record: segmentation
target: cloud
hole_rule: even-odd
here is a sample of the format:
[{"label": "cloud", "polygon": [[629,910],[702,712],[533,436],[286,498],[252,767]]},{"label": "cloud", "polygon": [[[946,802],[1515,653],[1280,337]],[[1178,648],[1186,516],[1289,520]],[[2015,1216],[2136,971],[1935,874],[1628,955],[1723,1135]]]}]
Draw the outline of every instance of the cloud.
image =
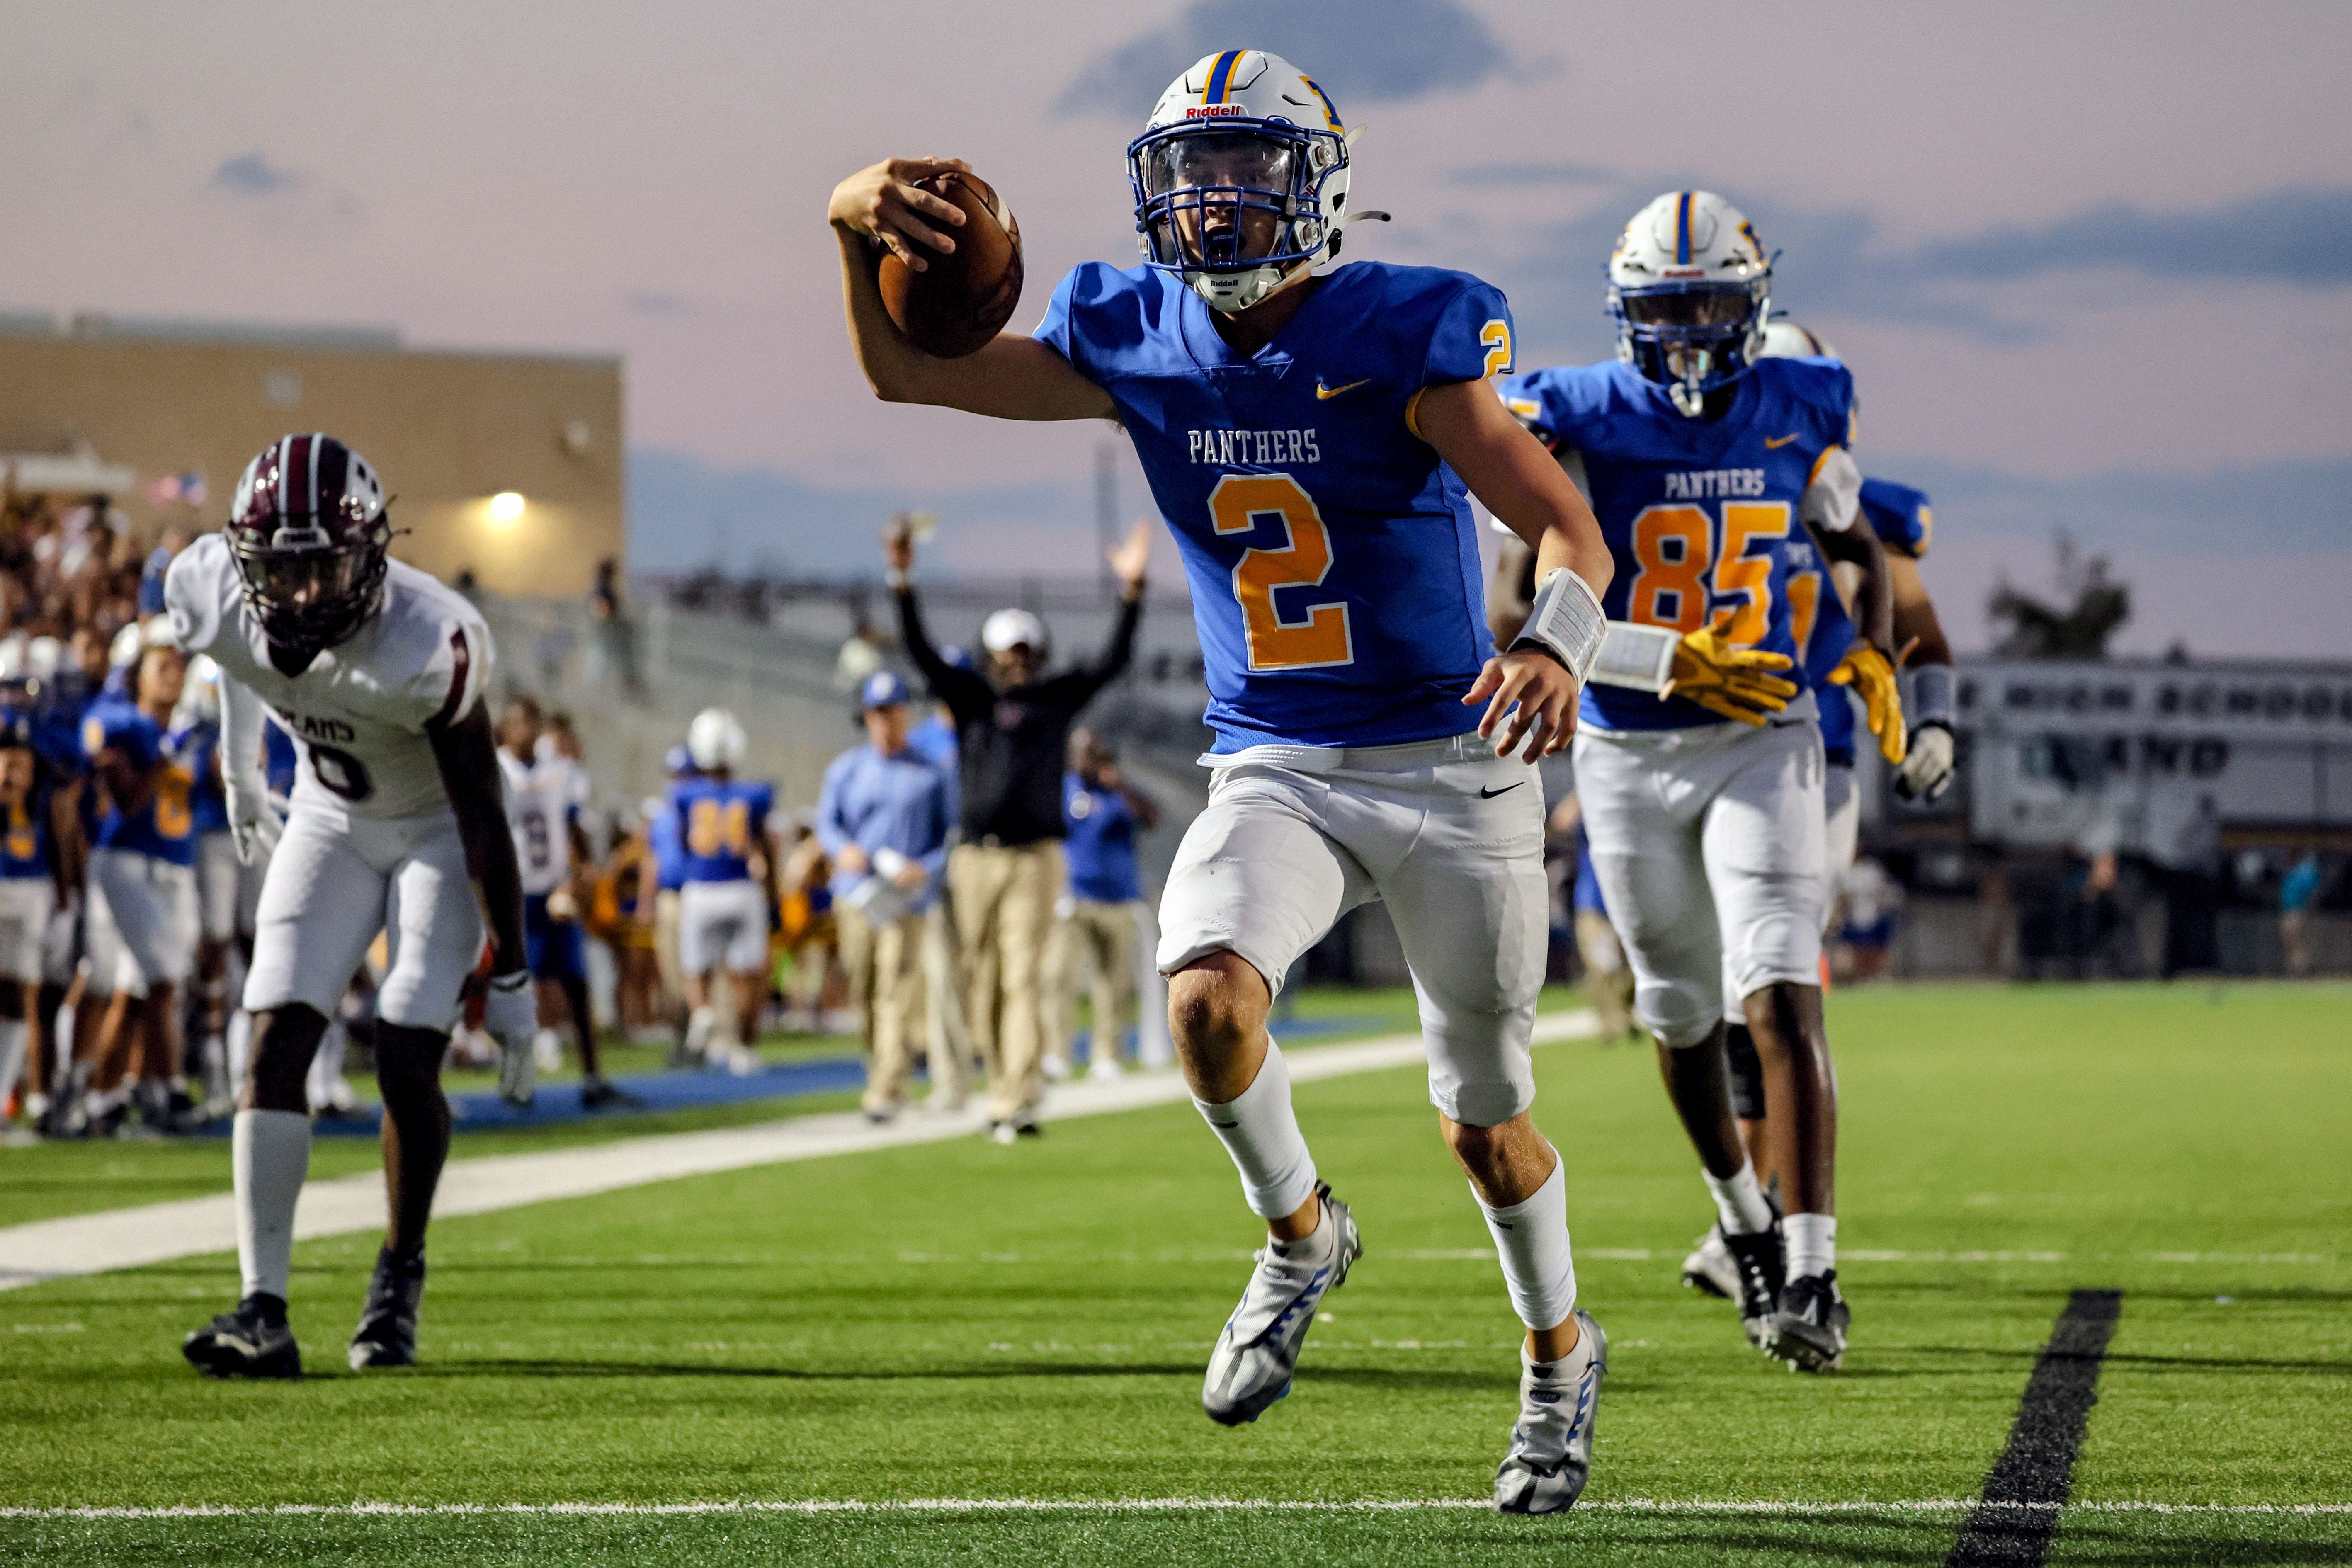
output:
[{"label": "cloud", "polygon": [[1354,102],[1407,100],[1433,92],[1470,87],[1502,73],[1510,63],[1503,46],[1481,18],[1455,0],[1289,0],[1274,6],[1247,0],[1194,0],[1172,22],[1097,56],[1071,80],[1054,108],[1061,114],[1102,112],[1139,119],[1178,73],[1208,54],[1233,47],[1263,48],[1285,58],[1330,89],[1344,118]]},{"label": "cloud", "polygon": [[223,160],[205,184],[208,190],[245,197],[270,197],[296,193],[307,185],[307,177],[298,172],[272,163],[263,153],[254,152]]},{"label": "cloud", "polygon": [[1919,277],[2006,281],[2059,270],[2116,268],[2161,279],[2246,278],[2324,289],[2352,283],[2352,189],[2284,189],[2203,209],[2156,214],[2119,203],[2095,207],[2036,226],[2011,226],[1924,247],[1908,260],[1909,268]]},{"label": "cloud", "polygon": [[645,317],[671,318],[685,316],[691,312],[692,305],[687,297],[677,292],[651,289],[634,289],[624,290],[620,296],[621,308],[627,313]]},{"label": "cloud", "polygon": [[1497,161],[1463,166],[1448,171],[1445,177],[1453,184],[1474,186],[1549,184],[1562,184],[1613,186],[1621,182],[1621,174],[1597,165],[1564,161]]}]

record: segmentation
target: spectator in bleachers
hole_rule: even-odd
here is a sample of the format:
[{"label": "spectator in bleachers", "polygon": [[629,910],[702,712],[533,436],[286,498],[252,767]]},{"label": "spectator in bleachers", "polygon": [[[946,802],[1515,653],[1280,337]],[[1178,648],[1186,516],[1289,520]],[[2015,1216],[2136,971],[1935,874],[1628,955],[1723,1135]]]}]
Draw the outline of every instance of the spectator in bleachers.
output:
[{"label": "spectator in bleachers", "polygon": [[1131,655],[1152,537],[1149,524],[1140,524],[1108,559],[1120,585],[1120,607],[1110,639],[1094,664],[1048,675],[1046,630],[1035,616],[1019,608],[999,611],[983,626],[982,640],[989,660],[985,675],[948,666],[926,631],[911,580],[915,544],[909,530],[895,527],[885,535],[886,559],[907,652],[956,718],[961,837],[950,858],[950,885],[969,991],[966,1021],[990,1068],[991,1132],[1000,1142],[1037,1134],[1046,1018],[1042,964],[1065,879],[1061,786],[1068,732],[1084,706],[1126,668]]},{"label": "spectator in bleachers", "polygon": [[2284,953],[2289,975],[2299,978],[2308,976],[2313,970],[2309,931],[2311,912],[2316,904],[2324,879],[2317,850],[2308,848],[2283,878],[2280,889],[2280,926]]},{"label": "spectator in bleachers", "polygon": [[946,864],[951,801],[944,775],[908,745],[910,696],[901,678],[886,670],[868,677],[860,694],[867,742],[835,759],[824,774],[815,833],[832,864],[835,906],[853,1005],[861,1012],[868,1075],[862,1108],[871,1121],[889,1121],[901,1107],[911,1068],[911,1039],[920,1016],[920,958],[925,913]]},{"label": "spectator in bleachers", "polygon": [[1083,970],[1091,973],[1090,1075],[1099,1079],[1120,1077],[1122,1058],[1133,1059],[1136,943],[1142,901],[1135,835],[1157,825],[1160,809],[1150,796],[1124,781],[1115,750],[1088,728],[1071,734],[1064,796],[1070,897],[1064,942],[1070,963],[1062,982],[1062,996],[1074,1000]]},{"label": "spectator in bleachers", "polygon": [[634,696],[640,689],[635,653],[635,626],[625,615],[617,559],[608,556],[599,562],[587,605],[591,635],[585,659],[584,676],[591,687],[615,687]]}]

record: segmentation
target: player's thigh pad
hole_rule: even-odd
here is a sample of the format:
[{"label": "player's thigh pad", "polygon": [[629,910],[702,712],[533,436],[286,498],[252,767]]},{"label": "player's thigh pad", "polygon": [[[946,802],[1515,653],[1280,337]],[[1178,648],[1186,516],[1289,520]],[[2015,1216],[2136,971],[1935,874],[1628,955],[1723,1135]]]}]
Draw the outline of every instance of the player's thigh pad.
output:
[{"label": "player's thigh pad", "polygon": [[343,823],[326,814],[298,810],[289,815],[283,836],[271,856],[257,908],[253,954],[243,995],[243,1007],[256,1015],[299,1002],[331,1017],[384,920],[388,876],[356,840],[360,832],[374,824]]},{"label": "player's thigh pad", "polygon": [[0,979],[26,984],[39,984],[44,974],[44,951],[54,902],[54,888],[47,877],[0,879]]},{"label": "player's thigh pad", "polygon": [[1372,895],[1370,880],[1363,867],[1325,832],[1321,821],[1331,786],[1318,778],[1257,763],[1217,771],[1207,805],[1186,831],[1170,871],[1160,910],[1157,966],[1163,975],[1219,950],[1232,951],[1257,970],[1271,991],[1277,991],[1297,958],[1323,936],[1343,912]]},{"label": "player's thigh pad", "polygon": [[1744,736],[1732,752],[1738,763],[1707,805],[1702,837],[1707,881],[1713,892],[1734,990],[1742,998],[1775,982],[1818,984],[1824,897],[1821,871],[1827,847],[1822,800],[1825,761],[1816,727],[1807,722],[1769,726]]},{"label": "player's thigh pad", "polygon": [[479,905],[470,879],[462,839],[454,815],[373,824],[405,838],[389,868],[381,918],[388,939],[388,965],[378,989],[378,1017],[393,1025],[446,1032],[458,1018],[462,987],[479,962],[486,935]]},{"label": "player's thigh pad", "polygon": [[[1520,761],[1489,758],[1417,770],[1410,793],[1376,782],[1360,795],[1350,790],[1351,772],[1335,777],[1331,826],[1372,869],[1415,984],[1428,1056],[1430,1101],[1454,1121],[1495,1126],[1528,1109],[1535,1098],[1528,1043],[1547,959],[1549,894],[1542,866],[1543,797],[1535,772]],[[1359,840],[1359,817],[1372,840]],[[1382,851],[1392,844],[1402,851],[1392,859]]]},{"label": "player's thigh pad", "polygon": [[1715,909],[1700,843],[1698,811],[1709,770],[1724,742],[1710,731],[1603,738],[1581,730],[1573,744],[1576,777],[1596,879],[1635,980],[1635,1016],[1670,1047],[1695,1045],[1711,1034],[1723,1016],[1723,957]]}]

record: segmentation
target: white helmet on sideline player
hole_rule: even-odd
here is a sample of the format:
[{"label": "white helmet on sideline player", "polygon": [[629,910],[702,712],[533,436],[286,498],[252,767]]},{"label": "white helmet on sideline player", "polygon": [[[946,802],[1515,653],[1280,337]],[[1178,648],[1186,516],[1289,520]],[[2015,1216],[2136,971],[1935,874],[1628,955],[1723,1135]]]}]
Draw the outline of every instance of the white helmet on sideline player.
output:
[{"label": "white helmet on sideline player", "polygon": [[1785,316],[1767,323],[1759,357],[1800,357],[1839,358],[1836,349],[1829,342]]},{"label": "white helmet on sideline player", "polygon": [[1340,229],[1356,216],[1346,213],[1351,138],[1324,89],[1281,58],[1249,48],[1207,55],[1171,84],[1127,153],[1141,249],[1148,263],[1176,273],[1213,309],[1222,312],[1244,310],[1339,252]]},{"label": "white helmet on sideline player", "polygon": [[697,768],[706,773],[722,769],[731,769],[740,763],[747,746],[746,733],[730,710],[714,707],[700,711],[691,722],[687,747]]},{"label": "white helmet on sideline player", "polygon": [[1677,410],[1688,418],[1700,416],[1706,394],[1736,381],[1761,353],[1769,315],[1771,264],[1746,217],[1725,199],[1712,192],[1687,190],[1663,194],[1633,216],[1619,239],[1609,263],[1609,309],[1619,323],[1618,355],[1647,380],[1666,386]]}]

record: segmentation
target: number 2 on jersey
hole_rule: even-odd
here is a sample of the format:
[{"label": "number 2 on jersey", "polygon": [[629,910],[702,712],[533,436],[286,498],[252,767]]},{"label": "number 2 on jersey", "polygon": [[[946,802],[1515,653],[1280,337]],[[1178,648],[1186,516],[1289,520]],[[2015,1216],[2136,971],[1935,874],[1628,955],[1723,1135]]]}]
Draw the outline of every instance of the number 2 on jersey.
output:
[{"label": "number 2 on jersey", "polygon": [[1716,550],[1717,524],[1702,506],[1661,505],[1645,508],[1635,519],[1631,544],[1639,570],[1628,595],[1628,618],[1637,623],[1671,627],[1686,635],[1707,625],[1714,596],[1739,595],[1743,601],[1733,614],[1725,639],[1737,647],[1755,644],[1764,637],[1772,621],[1772,555],[1748,553],[1752,543],[1780,540],[1789,533],[1790,510],[1787,502],[1722,502],[1721,550]]},{"label": "number 2 on jersey", "polygon": [[1250,547],[1232,573],[1233,591],[1243,610],[1250,670],[1266,671],[1340,666],[1353,662],[1348,605],[1337,602],[1307,606],[1303,621],[1285,621],[1274,600],[1275,588],[1321,584],[1332,566],[1329,534],[1312,499],[1288,474],[1228,475],[1219,480],[1208,501],[1213,525],[1218,535],[1249,532],[1269,517],[1277,520],[1286,542],[1276,548]]}]

